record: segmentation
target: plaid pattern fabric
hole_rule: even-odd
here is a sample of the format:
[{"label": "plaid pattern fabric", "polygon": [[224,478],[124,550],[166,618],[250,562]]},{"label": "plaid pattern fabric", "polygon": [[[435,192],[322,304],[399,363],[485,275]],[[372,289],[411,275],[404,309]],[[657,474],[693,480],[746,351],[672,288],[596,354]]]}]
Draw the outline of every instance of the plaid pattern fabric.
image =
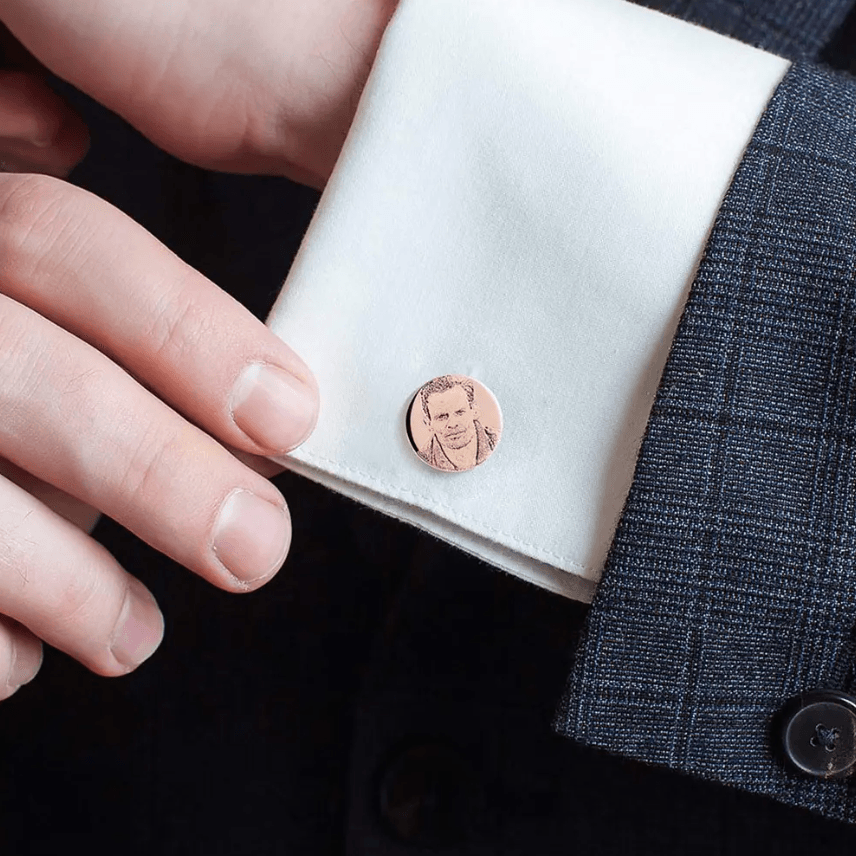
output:
[{"label": "plaid pattern fabric", "polygon": [[790,58],[816,58],[830,41],[854,4],[852,0],[633,0],[639,4],[685,19],[779,55]]},{"label": "plaid pattern fabric", "polygon": [[807,779],[791,772],[777,759],[770,721],[789,697],[820,687],[856,689],[854,670],[856,608],[856,80],[799,63],[788,72],[758,126],[719,213],[666,366],[623,514],[554,727],[566,736],[622,754],[756,792],[849,821],[856,821],[856,793],[850,784]]}]

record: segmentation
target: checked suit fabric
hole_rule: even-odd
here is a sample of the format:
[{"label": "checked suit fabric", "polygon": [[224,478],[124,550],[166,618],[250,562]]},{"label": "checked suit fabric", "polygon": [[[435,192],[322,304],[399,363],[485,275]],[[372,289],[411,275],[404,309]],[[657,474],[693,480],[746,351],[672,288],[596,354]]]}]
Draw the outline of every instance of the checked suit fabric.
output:
[{"label": "checked suit fabric", "polygon": [[[761,794],[850,822],[856,819],[856,799],[849,784],[805,778],[791,771],[779,758],[772,723],[787,698],[818,688],[856,689],[856,276],[856,80],[800,59],[785,76],[755,132],[717,217],[666,366],[637,464],[634,480],[554,725],[560,733],[584,743]],[[665,4],[664,10],[681,12],[759,46],[800,57],[817,53],[842,24],[850,3],[781,4],[761,17],[761,3],[686,3]]]}]

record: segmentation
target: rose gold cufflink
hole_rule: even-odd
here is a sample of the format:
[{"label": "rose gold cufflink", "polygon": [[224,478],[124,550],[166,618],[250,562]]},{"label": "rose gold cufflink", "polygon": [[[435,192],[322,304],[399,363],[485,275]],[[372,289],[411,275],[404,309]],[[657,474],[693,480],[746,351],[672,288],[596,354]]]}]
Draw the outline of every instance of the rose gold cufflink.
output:
[{"label": "rose gold cufflink", "polygon": [[499,405],[493,394],[480,382],[462,375],[444,375],[432,379],[419,388],[410,404],[406,418],[408,438],[418,457],[434,469],[445,472],[461,472],[473,469],[485,461],[493,452],[500,440],[502,431],[502,417]]}]

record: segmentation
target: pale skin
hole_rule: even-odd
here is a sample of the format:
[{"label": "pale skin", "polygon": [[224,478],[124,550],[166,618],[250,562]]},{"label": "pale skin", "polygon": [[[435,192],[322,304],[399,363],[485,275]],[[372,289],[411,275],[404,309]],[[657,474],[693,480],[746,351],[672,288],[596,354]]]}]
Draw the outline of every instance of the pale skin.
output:
[{"label": "pale skin", "polygon": [[455,386],[446,391],[429,395],[426,402],[429,414],[428,426],[442,446],[445,453],[455,467],[462,470],[474,467],[476,463],[477,451],[475,421],[478,415],[476,409],[470,405],[465,389],[461,386]]},{"label": "pale skin", "polygon": [[[397,0],[21,0],[0,0],[4,52],[11,65],[0,74],[0,290],[0,700],[36,676],[47,641],[103,676],[125,675],[154,653],[163,635],[162,617],[147,592],[89,534],[103,511],[146,542],[219,588],[238,593],[262,587],[281,567],[291,538],[286,501],[268,478],[282,470],[264,456],[285,454],[306,439],[317,419],[319,392],[309,367],[247,310],[112,206],[62,180],[87,152],[88,134],[81,120],[42,81],[45,66],[125,118],[154,143],[188,162],[216,170],[280,175],[322,189],[339,154],[376,50]],[[240,545],[248,566],[237,573],[213,547],[219,513],[230,495],[262,498],[282,532],[270,545]],[[244,369],[256,363],[276,367],[286,375],[293,393],[274,421],[243,420],[236,384]]]}]

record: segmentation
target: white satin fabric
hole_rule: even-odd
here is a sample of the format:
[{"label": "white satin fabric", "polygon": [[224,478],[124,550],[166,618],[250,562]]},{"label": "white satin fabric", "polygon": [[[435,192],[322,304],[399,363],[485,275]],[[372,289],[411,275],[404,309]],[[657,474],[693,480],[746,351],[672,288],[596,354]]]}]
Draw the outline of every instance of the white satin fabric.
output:
[{"label": "white satin fabric", "polygon": [[[620,515],[655,392],[697,263],[725,191],[763,109],[788,67],[787,61],[622,0],[403,0],[385,34],[350,133],[292,269],[266,323],[307,361],[320,381],[322,413],[314,435],[281,464],[350,497],[417,526],[513,574],[568,597],[590,601]],[[505,433],[487,462],[467,473],[436,473],[410,449],[404,426],[407,406],[421,383],[446,373],[471,375],[492,389],[503,410]]]}]

